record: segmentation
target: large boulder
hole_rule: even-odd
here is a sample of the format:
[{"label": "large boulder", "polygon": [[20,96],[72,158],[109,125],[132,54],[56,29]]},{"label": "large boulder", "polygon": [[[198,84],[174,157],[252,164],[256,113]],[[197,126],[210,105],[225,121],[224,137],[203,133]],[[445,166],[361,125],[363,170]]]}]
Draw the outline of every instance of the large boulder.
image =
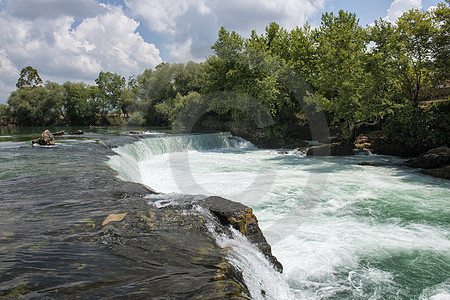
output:
[{"label": "large boulder", "polygon": [[446,165],[450,164],[450,148],[446,147],[447,146],[443,146],[438,148],[433,149],[425,153],[414,159],[408,161],[406,164],[408,167],[417,168],[432,169],[446,166]]},{"label": "large boulder", "polygon": [[355,145],[357,149],[365,151],[369,151],[374,154],[387,155],[391,155],[403,157],[414,157],[420,155],[424,150],[421,145],[414,145],[413,141],[410,143],[401,143],[392,139],[388,138],[382,131],[370,131],[372,132],[367,132],[358,136],[355,141]]},{"label": "large boulder", "polygon": [[435,177],[450,180],[450,164],[443,167],[431,169],[424,169],[419,172],[423,173],[423,174]]},{"label": "large boulder", "polygon": [[339,141],[341,142],[330,143],[332,144],[327,144],[319,146],[315,146],[308,149],[306,153],[307,156],[343,156],[352,155],[354,154],[353,149],[355,148],[354,144],[348,141]]},{"label": "large boulder", "polygon": [[242,234],[247,237],[250,242],[254,243],[272,264],[277,271],[282,272],[283,266],[272,253],[271,248],[264,236],[258,225],[257,217],[253,213],[251,208],[239,203],[215,196],[202,199],[198,204],[207,209],[217,217],[223,225],[227,226],[230,225]]},{"label": "large boulder", "polygon": [[41,137],[32,141],[32,144],[47,145],[55,145],[53,136],[50,132],[49,130],[45,130],[42,134]]}]

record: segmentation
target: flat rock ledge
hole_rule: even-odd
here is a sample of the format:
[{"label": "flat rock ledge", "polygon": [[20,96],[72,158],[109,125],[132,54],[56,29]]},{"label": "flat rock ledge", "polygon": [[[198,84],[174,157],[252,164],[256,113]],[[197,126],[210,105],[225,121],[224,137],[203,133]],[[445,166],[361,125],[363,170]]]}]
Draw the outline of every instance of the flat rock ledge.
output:
[{"label": "flat rock ledge", "polygon": [[[272,254],[271,248],[258,225],[258,221],[251,208],[239,203],[215,196],[197,200],[193,195],[190,201],[189,196],[185,204],[157,208],[149,204],[147,199],[142,199],[139,190],[131,196],[126,190],[127,199],[122,204],[121,209],[104,216],[94,228],[100,228],[99,242],[109,246],[110,250],[120,257],[130,261],[135,261],[148,266],[157,258],[163,273],[175,270],[180,273],[190,274],[192,281],[180,283],[173,277],[170,285],[162,287],[166,292],[157,295],[145,282],[138,284],[141,295],[152,296],[170,297],[175,290],[183,295],[192,294],[193,298],[216,299],[250,299],[250,295],[241,271],[230,263],[227,258],[228,248],[221,248],[210,234],[206,226],[208,220],[206,216],[186,213],[186,209],[190,209],[193,205],[197,205],[211,212],[223,227],[224,232],[228,231],[230,226],[236,229],[258,248],[272,264],[275,270],[282,272],[283,266]],[[153,274],[156,271],[150,268],[149,272]]]}]

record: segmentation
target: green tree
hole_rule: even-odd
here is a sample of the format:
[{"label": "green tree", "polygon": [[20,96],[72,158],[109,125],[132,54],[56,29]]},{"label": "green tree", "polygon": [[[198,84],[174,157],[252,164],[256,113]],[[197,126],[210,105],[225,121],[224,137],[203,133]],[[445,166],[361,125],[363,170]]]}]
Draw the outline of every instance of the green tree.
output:
[{"label": "green tree", "polygon": [[320,108],[331,113],[333,124],[338,126],[343,137],[352,138],[356,128],[364,124],[376,123],[382,113],[382,108],[378,99],[374,99],[364,91],[368,80],[365,67],[367,43],[366,32],[359,24],[355,14],[342,11],[337,14],[329,13],[322,14],[322,25],[313,32],[316,47],[315,54],[315,73],[308,78],[316,91],[315,95],[308,97],[309,102],[314,103]]},{"label": "green tree", "polygon": [[448,5],[450,1],[446,0],[447,4],[445,3],[439,3],[436,9],[432,11],[432,19],[436,28],[435,35],[432,44],[432,54],[433,58],[435,75],[438,82],[449,80],[450,69],[450,9]]},{"label": "green tree", "polygon": [[432,74],[431,70],[433,47],[433,38],[436,32],[430,12],[423,12],[416,9],[413,9],[406,12],[398,19],[397,23],[396,38],[398,42],[396,57],[396,70],[404,95],[413,107],[417,107],[420,100],[420,95],[425,93],[432,83]]},{"label": "green tree", "polygon": [[38,86],[43,84],[43,82],[38,73],[38,71],[30,66],[27,66],[21,70],[20,76],[16,85],[17,88],[29,87],[33,87]]},{"label": "green tree", "polygon": [[60,114],[61,98],[60,99],[61,92],[59,84],[47,82],[44,87],[40,86],[32,87],[23,87],[11,93],[8,102],[11,108],[11,115],[16,121],[18,125],[27,126],[42,126],[55,124],[59,118]]},{"label": "green tree", "polygon": [[99,76],[95,81],[98,87],[99,97],[104,103],[106,108],[110,111],[113,111],[118,109],[125,113],[126,113],[126,102],[123,97],[123,91],[126,86],[126,82],[125,78],[116,73],[106,72],[100,72]]},{"label": "green tree", "polygon": [[9,106],[4,104],[0,104],[0,126],[2,126],[7,125],[12,123],[10,107]]}]

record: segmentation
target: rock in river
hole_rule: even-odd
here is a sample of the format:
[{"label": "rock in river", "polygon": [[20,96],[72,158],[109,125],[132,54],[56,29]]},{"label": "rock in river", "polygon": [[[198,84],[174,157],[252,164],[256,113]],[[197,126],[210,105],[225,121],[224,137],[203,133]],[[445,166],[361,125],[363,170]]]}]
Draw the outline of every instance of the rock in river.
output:
[{"label": "rock in river", "polygon": [[55,145],[53,136],[50,132],[49,130],[45,130],[42,134],[41,137],[32,141],[32,145],[36,144],[43,145]]},{"label": "rock in river", "polygon": [[67,133],[70,135],[83,135],[84,133],[84,132],[80,130],[77,130],[75,131]]},{"label": "rock in river", "polygon": [[353,150],[355,147],[353,143],[346,141],[339,141],[341,142],[330,143],[332,144],[327,144],[319,146],[315,146],[308,149],[306,153],[307,156],[339,156],[354,155]]},{"label": "rock in river", "polygon": [[421,173],[435,177],[447,179],[450,179],[450,147],[443,146],[431,150],[414,159],[410,160],[406,164],[407,166],[413,168],[422,168]]},{"label": "rock in river", "polygon": [[271,247],[268,243],[258,225],[257,217],[253,213],[251,208],[239,203],[216,196],[212,196],[200,201],[199,205],[207,209],[215,215],[219,219],[222,224],[226,226],[230,225],[247,237],[249,241],[257,245],[257,246],[266,257],[274,266],[277,271],[282,272],[283,268],[282,264],[278,261],[276,257],[272,255]]},{"label": "rock in river", "polygon": [[429,151],[416,158],[409,161],[406,164],[408,167],[430,169],[442,167],[450,163],[450,148],[445,146],[441,146],[443,147],[436,148]]}]

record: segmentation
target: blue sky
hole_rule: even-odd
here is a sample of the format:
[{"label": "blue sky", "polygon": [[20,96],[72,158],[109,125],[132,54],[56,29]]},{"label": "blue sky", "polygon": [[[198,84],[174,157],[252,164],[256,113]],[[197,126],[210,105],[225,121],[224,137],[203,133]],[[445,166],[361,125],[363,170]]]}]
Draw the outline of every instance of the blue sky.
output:
[{"label": "blue sky", "polygon": [[230,30],[234,30],[245,36],[253,29],[262,32],[268,23],[274,21],[288,29],[302,25],[307,21],[314,26],[320,25],[321,13],[328,11],[337,11],[342,9],[356,13],[362,25],[367,25],[380,18],[393,21],[405,11],[411,8],[420,8],[425,10],[441,1],[438,0],[259,0],[60,0],[0,0],[0,103],[5,103],[10,92],[14,90],[21,69],[28,65],[35,67],[43,79],[62,83],[68,80],[92,83],[100,71],[111,71],[127,76],[140,74],[147,68],[153,68],[163,61],[174,62],[201,61],[212,52],[210,47],[217,37],[217,31],[222,25]]}]

